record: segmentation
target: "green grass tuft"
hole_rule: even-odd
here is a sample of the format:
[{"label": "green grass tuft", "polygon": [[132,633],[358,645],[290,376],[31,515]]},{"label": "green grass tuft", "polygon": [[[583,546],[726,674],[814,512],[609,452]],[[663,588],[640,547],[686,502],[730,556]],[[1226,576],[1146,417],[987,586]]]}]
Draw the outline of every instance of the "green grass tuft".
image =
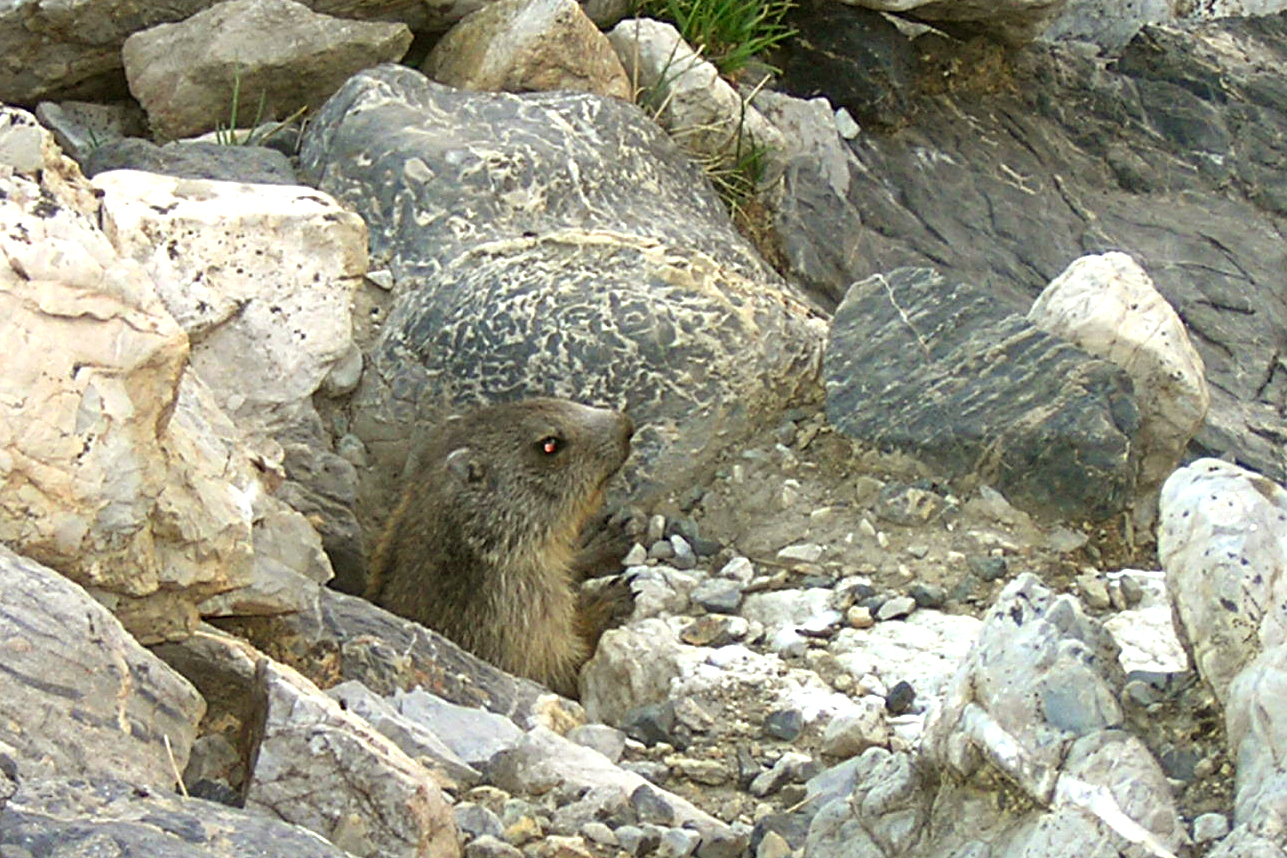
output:
[{"label": "green grass tuft", "polygon": [[643,0],[640,11],[646,15],[672,22],[687,42],[726,75],[734,74],[754,58],[793,35],[795,31],[783,24],[783,18],[792,5],[791,0]]}]

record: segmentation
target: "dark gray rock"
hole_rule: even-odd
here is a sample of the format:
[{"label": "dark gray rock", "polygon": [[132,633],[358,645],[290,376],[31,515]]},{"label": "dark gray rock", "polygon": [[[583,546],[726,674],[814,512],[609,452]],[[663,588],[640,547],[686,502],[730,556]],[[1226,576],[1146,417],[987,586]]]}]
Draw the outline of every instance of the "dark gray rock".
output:
[{"label": "dark gray rock", "polygon": [[788,742],[793,741],[801,734],[804,725],[803,714],[800,710],[793,708],[789,709],[781,709],[770,713],[765,720],[765,730],[769,735]]},{"label": "dark gray rock", "polygon": [[465,403],[547,394],[623,408],[639,427],[625,477],[634,489],[685,485],[735,438],[757,430],[794,399],[816,397],[823,326],[736,231],[705,178],[652,121],[630,104],[594,95],[474,93],[438,86],[413,70],[387,65],[356,75],[318,112],[305,135],[300,168],[309,181],[357,209],[370,228],[373,266],[387,266],[396,279],[395,299],[352,402],[353,432],[366,443],[375,466],[364,484],[362,503],[376,517],[387,504],[387,487],[406,462],[415,422],[428,423]]},{"label": "dark gray rock", "polygon": [[260,814],[194,798],[184,798],[169,792],[152,790],[111,778],[75,779],[19,778],[16,793],[0,809],[0,854],[17,858],[91,858],[108,854],[122,858],[235,858],[252,855],[268,858],[344,858],[350,854],[303,828]]},{"label": "dark gray rock", "polygon": [[140,138],[127,138],[94,148],[79,161],[84,172],[89,177],[111,170],[132,169],[184,178],[232,181],[251,183],[298,185],[294,171],[285,155],[273,149],[257,146],[232,146],[215,143],[174,141],[161,146]]},{"label": "dark gray rock", "polygon": [[855,283],[836,312],[824,366],[829,420],[841,431],[864,442],[898,449],[926,460],[955,478],[975,475],[1033,511],[1058,517],[1102,519],[1122,510],[1133,495],[1136,476],[1131,441],[1140,424],[1131,381],[1121,370],[1033,327],[1025,319],[1009,314],[983,290],[964,284],[953,285],[930,269],[900,269]]},{"label": "dark gray rock", "polygon": [[835,106],[846,108],[861,124],[879,127],[896,127],[907,122],[917,64],[912,42],[878,12],[828,0],[804,0],[789,11],[786,22],[799,32],[783,44],[780,85],[783,91],[806,99],[824,93]]},{"label": "dark gray rock", "polygon": [[785,199],[777,220],[790,272],[832,304],[849,282],[907,265],[933,265],[961,280],[984,285],[1007,307],[1021,313],[1049,281],[1082,254],[1129,249],[1183,319],[1206,366],[1213,402],[1193,449],[1229,457],[1278,480],[1287,477],[1287,422],[1283,413],[1287,374],[1277,362],[1287,318],[1287,297],[1279,287],[1287,256],[1282,237],[1287,200],[1287,84],[1278,72],[1287,60],[1287,14],[1143,28],[1114,65],[1073,46],[1034,46],[992,63],[970,62],[969,45],[917,41],[940,70],[941,86],[916,100],[912,123],[894,134],[864,134],[845,145],[831,128],[793,138],[810,142],[787,160]]}]

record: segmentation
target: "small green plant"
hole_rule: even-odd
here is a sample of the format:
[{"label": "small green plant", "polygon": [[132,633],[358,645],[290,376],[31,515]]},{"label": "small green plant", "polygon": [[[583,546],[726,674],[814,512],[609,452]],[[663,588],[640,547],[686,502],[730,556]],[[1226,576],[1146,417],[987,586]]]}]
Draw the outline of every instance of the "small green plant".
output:
[{"label": "small green plant", "polygon": [[238,134],[237,120],[240,107],[241,81],[241,73],[239,69],[234,75],[228,125],[216,124],[215,139],[218,144],[232,146],[246,146],[259,145],[304,115],[308,107],[302,107],[264,132],[259,131],[266,101],[266,91],[261,91],[254,119],[243,137]]},{"label": "small green plant", "polygon": [[791,0],[643,0],[640,10],[642,14],[672,22],[687,42],[699,51],[725,75],[733,75],[754,58],[793,35],[795,31],[782,22],[792,4]]}]

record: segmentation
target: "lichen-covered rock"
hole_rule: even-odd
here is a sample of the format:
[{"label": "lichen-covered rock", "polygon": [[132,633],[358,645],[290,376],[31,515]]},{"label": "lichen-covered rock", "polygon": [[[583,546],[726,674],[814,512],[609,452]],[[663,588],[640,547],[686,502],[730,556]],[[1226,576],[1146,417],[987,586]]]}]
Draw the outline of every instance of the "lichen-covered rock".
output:
[{"label": "lichen-covered rock", "polygon": [[1179,632],[1198,672],[1222,701],[1228,698],[1230,682],[1263,651],[1287,642],[1287,491],[1262,476],[1221,460],[1201,459],[1174,472],[1162,488],[1157,552],[1166,574]]},{"label": "lichen-covered rock", "polygon": [[345,858],[351,854],[307,830],[264,815],[195,798],[185,798],[167,789],[148,790],[128,781],[105,776],[90,779],[26,777],[19,774],[16,791],[7,803],[0,801],[0,854],[37,858],[56,855],[79,858],[107,854],[124,858],[242,858],[251,854],[263,858]]},{"label": "lichen-covered rock", "polygon": [[[0,743],[9,745],[19,758],[46,773],[67,777],[111,776],[166,793],[174,787],[176,763],[181,771],[206,707],[199,693],[184,679],[139,645],[115,618],[80,587],[51,570],[0,546],[0,657],[6,678],[0,700]],[[0,847],[9,828],[0,815]]]},{"label": "lichen-covered rock", "polygon": [[640,427],[626,474],[634,483],[679,485],[727,445],[794,399],[814,395],[823,327],[735,231],[703,177],[637,109],[618,100],[579,94],[488,94],[446,89],[407,69],[385,66],[356,76],[316,115],[305,137],[301,166],[322,188],[357,207],[369,226],[375,263],[388,265],[398,283],[395,300],[352,403],[354,432],[366,443],[377,467],[366,478],[364,502],[382,509],[381,492],[406,459],[413,420],[429,422],[462,403],[546,394],[623,407]]},{"label": "lichen-covered rock", "polygon": [[932,269],[900,269],[853,284],[834,317],[824,365],[828,419],[842,432],[870,444],[897,449],[919,457],[957,478],[974,477],[996,488],[1024,510],[1068,518],[1103,519],[1121,510],[1134,496],[1139,416],[1130,380],[1117,366],[1095,359],[1006,312],[981,290],[965,284],[950,284]]},{"label": "lichen-covered rock", "polygon": [[179,178],[129,171],[115,171],[97,176],[92,183],[103,192],[103,229],[121,254],[138,262],[155,280],[161,300],[186,332],[191,344],[191,365],[215,394],[217,402],[248,436],[267,435],[295,419],[293,411],[312,396],[335,363],[352,348],[351,302],[359,280],[366,270],[366,231],[360,219],[320,192],[295,186],[258,185]]},{"label": "lichen-covered rock", "polygon": [[771,152],[783,148],[782,135],[721,76],[713,64],[699,56],[671,24],[649,18],[635,18],[622,21],[607,35],[629,77],[640,89],[637,100],[672,137],[680,147],[699,161],[734,169],[758,147]]},{"label": "lichen-covered rock", "polygon": [[[1278,823],[1287,791],[1287,726],[1282,719],[1266,715],[1287,711],[1287,642],[1281,642],[1263,653],[1238,674],[1230,686],[1226,708],[1226,723],[1231,757],[1237,761],[1234,821],[1236,825],[1260,832],[1272,832]],[[1279,835],[1279,847],[1287,846]]]},{"label": "lichen-covered rock", "polygon": [[461,21],[433,46],[421,69],[434,80],[452,86],[481,91],[529,92],[558,90],[588,92],[629,100],[633,97],[632,84],[608,41],[575,0],[499,0],[489,3]]},{"label": "lichen-covered rock", "polygon": [[258,666],[259,719],[256,726],[257,740],[246,792],[246,805],[317,832],[348,852],[360,856],[452,858],[461,854],[451,810],[427,771],[358,716],[347,712],[294,670],[264,658]]},{"label": "lichen-covered rock", "polygon": [[413,39],[407,25],[374,21],[364,22],[319,15],[295,0],[225,0],[178,23],[160,25],[129,35],[120,51],[131,93],[145,107],[153,134],[164,140],[211,131],[220,123],[228,124],[235,110],[238,123],[285,118],[301,108],[319,106],[352,73],[383,62],[400,60]]},{"label": "lichen-covered rock", "polygon": [[1147,273],[1128,254],[1112,252],[1079,258],[1046,287],[1030,309],[1026,318],[1039,328],[1067,340],[1092,355],[1109,360],[1130,374],[1140,411],[1140,425],[1136,443],[1139,457],[1136,524],[1149,525],[1156,515],[1156,495],[1204,419],[1210,402],[1202,360],[1189,340],[1182,321],[1154,287]]}]

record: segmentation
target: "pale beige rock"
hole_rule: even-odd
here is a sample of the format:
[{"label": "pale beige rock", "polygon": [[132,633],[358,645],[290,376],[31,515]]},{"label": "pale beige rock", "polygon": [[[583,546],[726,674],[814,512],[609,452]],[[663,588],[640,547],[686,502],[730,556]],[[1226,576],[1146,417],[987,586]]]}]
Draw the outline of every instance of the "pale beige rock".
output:
[{"label": "pale beige rock", "polygon": [[303,107],[318,108],[350,75],[383,62],[400,60],[413,39],[407,25],[374,21],[355,21],[316,13],[294,0],[227,0],[174,24],[163,24],[129,35],[120,51],[130,91],[146,110],[152,130],[160,140],[200,134],[230,122],[236,87],[239,126],[256,120],[283,119]]},{"label": "pale beige rock", "polygon": [[1035,326],[1069,341],[1091,354],[1114,362],[1131,376],[1140,410],[1138,499],[1136,505],[1136,523],[1145,527],[1155,518],[1156,497],[1161,485],[1177,465],[1185,448],[1204,420],[1210,401],[1203,361],[1188,338],[1183,322],[1157,290],[1143,268],[1124,252],[1080,257],[1046,287],[1029,310],[1028,318]]},{"label": "pale beige rock", "polygon": [[562,90],[589,92],[630,100],[633,95],[630,82],[610,43],[574,0],[498,0],[465,17],[436,44],[421,67],[424,72],[440,83],[471,90],[520,92]]},{"label": "pale beige rock", "polygon": [[293,669],[263,658],[257,671],[262,721],[255,761],[247,792],[247,805],[317,832],[336,845],[357,856],[453,858],[461,853],[452,812],[427,771],[358,716],[346,711]]},{"label": "pale beige rock", "polygon": [[80,587],[51,570],[0,545],[0,662],[4,667],[3,691],[0,695],[0,746],[10,745],[20,761],[42,767],[44,773],[68,777],[109,776],[130,780],[137,786],[168,792],[174,788],[174,770],[184,766],[206,705],[194,687],[131,638],[119,622]]},{"label": "pale beige rock", "polygon": [[630,78],[639,89],[636,99],[640,106],[656,118],[681,148],[698,160],[731,167],[756,147],[767,148],[770,153],[784,149],[785,144],[779,131],[737,93],[718,73],[715,67],[695,53],[671,24],[644,18],[623,20],[607,35]]},{"label": "pale beige rock", "polygon": [[114,171],[96,176],[93,184],[103,192],[103,230],[122,254],[138,262],[154,278],[162,301],[188,334],[192,344],[191,364],[238,427],[252,439],[270,435],[295,419],[295,410],[316,391],[333,366],[352,349],[351,301],[367,265],[365,227],[358,216],[343,209],[325,193],[302,187],[182,179],[132,171]]},{"label": "pale beige rock", "polygon": [[1228,698],[1230,684],[1261,652],[1287,644],[1287,527],[1287,491],[1265,477],[1218,459],[1200,459],[1176,471],[1165,483],[1161,494],[1158,551],[1179,632],[1197,670],[1222,702]]}]

